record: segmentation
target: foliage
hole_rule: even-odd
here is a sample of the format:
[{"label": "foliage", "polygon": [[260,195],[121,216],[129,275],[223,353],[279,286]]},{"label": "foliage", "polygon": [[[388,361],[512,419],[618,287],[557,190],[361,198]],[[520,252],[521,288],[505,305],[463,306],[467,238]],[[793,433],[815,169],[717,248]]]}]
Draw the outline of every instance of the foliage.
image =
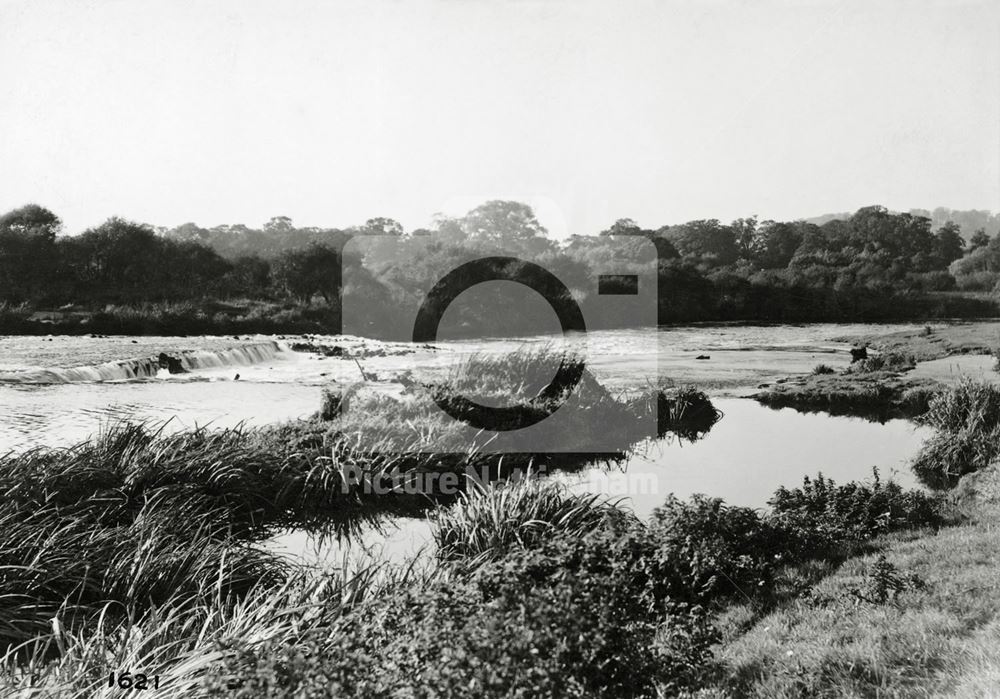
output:
[{"label": "foliage", "polygon": [[907,371],[914,368],[917,362],[913,355],[895,352],[889,352],[872,355],[851,364],[847,371],[849,373],[870,373],[880,371],[889,371],[896,372]]},{"label": "foliage", "polygon": [[609,535],[596,532],[583,537],[558,535],[531,549],[518,549],[498,561],[485,564],[469,578],[407,591],[339,618],[330,631],[289,648],[272,645],[241,655],[226,673],[240,689],[236,697],[278,697],[294,692],[310,696],[410,696],[416,687],[434,696],[630,697],[653,696],[655,683],[678,689],[690,687],[703,671],[710,646],[717,638],[702,609],[657,597],[641,564],[642,542],[620,531]]},{"label": "foliage", "polygon": [[786,549],[783,532],[775,528],[767,518],[751,508],[727,506],[721,499],[695,495],[687,503],[670,495],[662,506],[654,511],[650,524],[650,537],[654,541],[659,583],[672,598],[700,603],[753,595],[771,582],[777,566],[782,563]]},{"label": "foliage", "polygon": [[812,371],[812,375],[825,375],[837,373],[834,369],[828,365],[822,363],[817,365],[816,365]]},{"label": "foliage", "polygon": [[[459,218],[439,218],[432,229],[407,232],[393,219],[375,217],[358,226],[342,230],[295,226],[289,218],[278,215],[258,229],[239,224],[206,229],[190,222],[169,231],[115,218],[75,236],[57,236],[59,218],[41,207],[29,205],[0,217],[0,301],[47,309],[73,302],[92,311],[106,304],[137,306],[154,303],[243,298],[259,301],[288,301],[308,309],[320,297],[327,314],[321,327],[329,332],[340,327],[340,284],[348,303],[365,307],[364,334],[396,337],[431,285],[460,261],[494,255],[500,248],[540,264],[564,282],[586,313],[589,328],[618,327],[627,320],[598,301],[591,281],[613,257],[639,254],[619,241],[630,236],[652,242],[659,253],[657,321],[661,323],[718,320],[808,321],[813,320],[878,320],[920,316],[955,317],[993,314],[997,306],[988,298],[967,298],[950,290],[992,290],[1000,276],[1000,239],[977,245],[963,255],[963,240],[955,225],[920,216],[892,213],[877,205],[819,225],[803,221],[781,222],[741,218],[728,224],[712,219],[648,229],[623,218],[597,236],[575,235],[565,242],[553,241],[528,206],[515,201],[488,201]],[[481,288],[456,306],[453,331],[468,335],[534,333],[550,327],[549,308],[531,302],[532,290],[516,286],[514,301],[526,310],[519,314],[496,314],[498,291]],[[379,235],[363,256],[340,254],[352,236]],[[4,329],[24,333],[39,324],[25,321]],[[620,236],[613,246],[607,235]]]},{"label": "foliage", "polygon": [[924,583],[920,577],[912,573],[903,576],[895,565],[889,562],[884,554],[880,554],[866,573],[860,585],[849,588],[848,593],[859,602],[880,605],[885,604],[891,600],[896,600],[900,594],[909,590],[920,589],[924,587]]},{"label": "foliage", "polygon": [[818,554],[847,542],[860,542],[870,540],[877,536],[898,530],[940,526],[943,522],[939,504],[934,498],[918,490],[905,490],[893,481],[883,482],[874,468],[871,483],[853,482],[840,485],[820,474],[815,478],[805,477],[801,487],[789,489],[781,486],[769,501],[773,519],[783,528],[795,531],[797,543],[810,549],[799,552],[800,557]]}]

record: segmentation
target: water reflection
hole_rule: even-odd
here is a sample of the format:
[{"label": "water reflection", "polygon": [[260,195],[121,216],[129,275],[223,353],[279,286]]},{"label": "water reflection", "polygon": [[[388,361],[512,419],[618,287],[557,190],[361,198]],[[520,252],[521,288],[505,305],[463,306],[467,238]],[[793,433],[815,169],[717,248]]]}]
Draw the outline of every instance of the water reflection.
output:
[{"label": "water reflection", "polygon": [[[714,401],[725,415],[705,438],[693,443],[675,438],[644,444],[619,467],[595,466],[574,472],[553,471],[548,477],[562,481],[575,492],[606,493],[645,519],[671,492],[682,499],[698,492],[719,497],[734,505],[763,507],[778,486],[800,486],[803,477],[821,473],[839,482],[869,479],[875,466],[885,480],[891,478],[906,488],[920,487],[908,465],[931,430],[897,419],[880,424],[860,419],[767,408],[750,400],[729,398]],[[274,549],[304,562],[322,565],[340,564],[345,557],[360,551],[401,560],[432,544],[426,519],[406,517],[365,528],[350,545],[300,531],[284,533],[273,540]]]}]

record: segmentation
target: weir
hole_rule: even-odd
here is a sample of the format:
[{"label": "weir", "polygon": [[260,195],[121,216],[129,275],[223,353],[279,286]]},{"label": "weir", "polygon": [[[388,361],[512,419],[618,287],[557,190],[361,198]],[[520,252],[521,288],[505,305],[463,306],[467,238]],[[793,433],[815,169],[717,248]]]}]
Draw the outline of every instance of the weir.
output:
[{"label": "weir", "polygon": [[[167,371],[160,360],[160,355],[136,358],[80,367],[35,369],[21,372],[0,373],[0,383],[30,384],[92,383],[97,382],[124,381],[156,377],[162,371]],[[264,362],[277,356],[286,350],[278,341],[263,341],[218,351],[202,350],[168,351],[162,354],[174,360],[184,372],[233,366],[247,366]]]}]

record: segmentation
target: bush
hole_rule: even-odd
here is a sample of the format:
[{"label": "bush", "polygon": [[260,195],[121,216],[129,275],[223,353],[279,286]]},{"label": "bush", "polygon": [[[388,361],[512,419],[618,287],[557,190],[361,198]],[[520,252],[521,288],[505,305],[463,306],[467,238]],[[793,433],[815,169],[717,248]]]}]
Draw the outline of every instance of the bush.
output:
[{"label": "bush", "polygon": [[827,375],[836,373],[833,368],[825,364],[820,363],[810,372],[814,375]]},{"label": "bush", "polygon": [[849,588],[847,592],[855,601],[878,605],[883,605],[890,601],[895,601],[901,593],[911,590],[917,590],[925,587],[924,581],[914,573],[904,575],[891,563],[887,560],[884,554],[879,554],[878,558],[866,572],[860,585]]},{"label": "bush", "polygon": [[865,541],[882,534],[898,530],[940,525],[942,521],[939,503],[933,498],[918,490],[904,490],[893,481],[883,483],[875,468],[871,483],[851,482],[840,486],[820,473],[815,479],[804,478],[802,488],[779,488],[769,501],[775,522],[788,533],[786,540],[800,546],[794,557],[802,559],[820,556],[846,544]]},{"label": "bush", "polygon": [[238,692],[224,691],[220,680],[218,696],[265,697],[413,696],[414,687],[428,688],[427,697],[652,697],[657,684],[675,691],[692,687],[703,672],[711,645],[718,639],[701,608],[660,597],[649,576],[650,544],[640,527],[625,527],[612,532],[595,532],[584,537],[560,536],[483,566],[471,579],[407,591],[372,606],[364,606],[336,620],[328,631],[291,646],[269,646],[255,652],[243,652],[224,674],[237,680]]},{"label": "bush", "polygon": [[750,596],[769,583],[787,548],[783,532],[775,529],[768,520],[751,508],[726,506],[721,499],[695,495],[686,503],[670,495],[663,505],[654,511],[650,524],[650,535],[656,547],[658,585],[663,586],[670,597],[687,601],[704,603],[742,595]]}]

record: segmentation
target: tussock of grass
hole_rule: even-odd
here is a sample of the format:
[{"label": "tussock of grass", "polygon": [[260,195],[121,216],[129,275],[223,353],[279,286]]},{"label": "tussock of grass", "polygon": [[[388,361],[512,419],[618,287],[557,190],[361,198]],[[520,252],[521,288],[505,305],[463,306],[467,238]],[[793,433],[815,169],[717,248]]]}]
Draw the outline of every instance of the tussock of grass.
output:
[{"label": "tussock of grass", "polygon": [[954,486],[962,475],[983,469],[1000,456],[1000,387],[989,384],[964,381],[957,386],[943,392],[930,401],[929,409],[920,422],[935,429],[935,434],[927,441],[914,461],[913,468],[922,481],[932,487],[943,488]]},{"label": "tussock of grass", "polygon": [[900,352],[888,352],[869,356],[850,365],[846,371],[848,373],[868,373],[884,371],[889,372],[901,372],[913,369],[917,363],[914,355]]},{"label": "tussock of grass", "polygon": [[486,486],[477,485],[460,495],[456,502],[446,507],[439,507],[431,514],[432,532],[437,548],[437,555],[443,560],[472,559],[502,556],[513,548],[536,545],[541,539],[558,534],[581,536],[602,526],[610,518],[619,519],[626,516],[615,504],[595,495],[577,495],[569,493],[562,484],[526,479]]}]

